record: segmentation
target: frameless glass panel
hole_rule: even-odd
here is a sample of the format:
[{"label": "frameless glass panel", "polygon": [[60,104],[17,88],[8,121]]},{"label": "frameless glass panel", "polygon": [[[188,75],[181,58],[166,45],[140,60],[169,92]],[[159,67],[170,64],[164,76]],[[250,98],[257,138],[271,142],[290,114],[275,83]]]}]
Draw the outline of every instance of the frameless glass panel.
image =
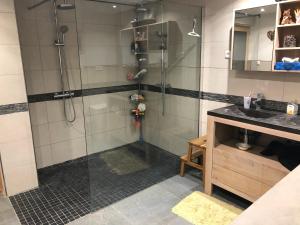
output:
[{"label": "frameless glass panel", "polygon": [[[199,5],[181,1],[169,1],[167,0],[163,2],[163,16],[164,20],[163,33],[163,40],[159,40],[153,39],[153,45],[160,46],[159,43],[163,43],[165,47],[163,52],[154,48],[150,55],[158,54],[155,58],[157,66],[151,66],[150,71],[150,75],[146,77],[143,82],[149,86],[149,91],[145,90],[144,92],[147,97],[147,114],[143,125],[144,140],[169,152],[179,156],[185,154],[187,150],[187,141],[198,136],[199,112],[200,69],[201,55],[201,13],[202,9]],[[155,26],[152,26],[153,34],[157,33]],[[157,57],[160,53],[161,57]],[[160,66],[161,62],[163,66]]]},{"label": "frameless glass panel", "polygon": [[187,35],[192,31],[200,33],[201,29],[201,8],[172,1],[96,1],[76,0],[77,21],[79,42],[80,65],[82,74],[84,110],[89,170],[89,189],[85,193],[90,196],[90,207],[92,211],[102,208],[177,174],[179,163],[179,155],[186,151],[186,143],[191,138],[197,137],[198,133],[199,100],[197,95],[199,91],[200,71],[200,37]]}]

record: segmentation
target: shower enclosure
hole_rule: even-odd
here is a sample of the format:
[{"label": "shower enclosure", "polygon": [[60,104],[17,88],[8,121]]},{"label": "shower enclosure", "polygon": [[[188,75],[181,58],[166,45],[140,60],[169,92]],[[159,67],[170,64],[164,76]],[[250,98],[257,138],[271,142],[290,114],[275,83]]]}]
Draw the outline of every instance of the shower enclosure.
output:
[{"label": "shower enclosure", "polygon": [[188,35],[192,31],[201,35],[201,8],[197,3],[172,0],[104,0],[15,0],[22,55],[27,89],[40,187],[44,191],[58,194],[66,206],[76,198],[76,213],[81,216],[111,204],[172,176],[177,174],[179,156],[186,152],[188,139],[198,137],[199,117],[200,69],[201,41],[199,35]]}]

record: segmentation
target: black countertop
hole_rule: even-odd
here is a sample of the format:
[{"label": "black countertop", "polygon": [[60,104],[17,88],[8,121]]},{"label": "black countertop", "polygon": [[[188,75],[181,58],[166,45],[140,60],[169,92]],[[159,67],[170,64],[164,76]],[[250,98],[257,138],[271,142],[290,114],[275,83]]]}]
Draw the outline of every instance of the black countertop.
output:
[{"label": "black countertop", "polygon": [[226,107],[210,111],[208,111],[207,115],[223,118],[232,120],[251,124],[260,126],[288,132],[298,134],[300,135],[300,117],[299,115],[295,116],[291,116],[281,112],[272,111],[264,110],[260,110],[261,112],[265,112],[271,114],[273,114],[273,116],[269,118],[257,118],[246,116],[243,112],[239,110],[241,108],[235,105],[234,105]]}]

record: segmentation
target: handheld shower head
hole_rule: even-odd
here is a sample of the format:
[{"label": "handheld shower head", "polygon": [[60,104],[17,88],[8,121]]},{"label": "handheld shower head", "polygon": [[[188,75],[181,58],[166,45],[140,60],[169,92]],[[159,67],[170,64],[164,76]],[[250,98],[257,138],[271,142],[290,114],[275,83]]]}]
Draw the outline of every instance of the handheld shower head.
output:
[{"label": "handheld shower head", "polygon": [[148,71],[147,69],[143,69],[137,73],[134,77],[134,79],[137,79],[146,74]]},{"label": "handheld shower head", "polygon": [[193,23],[193,27],[192,32],[189,32],[188,34],[189,36],[198,37],[198,38],[201,37],[200,34],[199,34],[195,31],[197,23],[197,19],[195,18],[194,17]]},{"label": "handheld shower head", "polygon": [[64,25],[62,25],[59,29],[60,32],[64,34],[68,32],[69,30],[68,26]]}]

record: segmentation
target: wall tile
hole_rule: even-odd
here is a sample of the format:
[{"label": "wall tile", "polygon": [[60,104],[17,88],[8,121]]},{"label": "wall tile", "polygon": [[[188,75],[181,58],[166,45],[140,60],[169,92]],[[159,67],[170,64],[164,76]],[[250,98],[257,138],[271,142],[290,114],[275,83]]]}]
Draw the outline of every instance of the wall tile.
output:
[{"label": "wall tile", "polygon": [[37,23],[33,20],[18,20],[18,28],[20,40],[20,44],[24,46],[32,46],[37,45],[39,41],[38,36],[36,24]]},{"label": "wall tile", "polygon": [[13,142],[17,140],[29,138],[31,138],[31,127],[30,123],[29,114],[28,112],[20,112],[22,113],[17,113],[2,115],[0,117],[0,125],[1,123],[0,130],[0,143],[8,143]]},{"label": "wall tile", "polygon": [[41,46],[41,58],[42,66],[43,70],[58,70],[59,68],[58,57],[57,48],[53,46]]},{"label": "wall tile", "polygon": [[36,167],[35,165],[17,165],[13,167],[7,167],[3,166],[5,182],[6,184],[6,190],[8,195],[10,196],[29,190],[36,188],[38,185]]},{"label": "wall tile", "polygon": [[37,166],[38,169],[53,165],[52,153],[51,149],[51,145],[45,145],[47,146],[35,147],[35,154],[36,158]]},{"label": "wall tile", "polygon": [[53,164],[61,163],[69,160],[78,158],[82,157],[86,155],[86,145],[85,138],[77,138],[79,139],[74,139],[56,143],[51,145],[52,150]]},{"label": "wall tile", "polygon": [[45,83],[43,74],[41,70],[30,70],[24,72],[25,76],[26,86],[27,91],[27,95],[32,95],[45,93],[46,89],[45,87]]},{"label": "wall tile", "polygon": [[228,92],[228,71],[227,69],[209,68],[203,68],[202,73],[202,81],[201,83],[202,87],[202,91],[207,92],[222,94],[227,94]]},{"label": "wall tile", "polygon": [[296,77],[293,73],[293,75],[286,75],[284,78],[284,82],[283,97],[283,101],[289,102],[292,101],[297,100],[299,104],[300,102],[300,79],[299,75],[296,75]]},{"label": "wall tile", "polygon": [[72,139],[81,138],[79,137],[84,137],[85,133],[84,132],[84,122],[83,118],[79,118],[73,123],[68,123],[65,121],[56,122],[52,123],[49,124],[50,137],[51,143],[55,143],[65,141]]},{"label": "wall tile", "polygon": [[[50,101],[45,103],[47,107],[48,120],[50,123],[55,122],[61,121],[65,121],[64,106],[64,104],[62,100],[58,100],[60,101]],[[83,118],[83,107],[82,98],[80,97],[78,98],[73,98],[74,106],[75,106],[76,116],[78,118]],[[72,115],[73,117],[73,111],[71,105],[71,100],[70,99],[66,100],[67,104],[66,110],[67,108],[67,115],[71,117]]]},{"label": "wall tile", "polygon": [[38,103],[30,103],[29,106],[30,116],[31,120],[31,124],[34,125],[39,125],[44,124],[48,122],[48,117],[46,103],[44,102],[40,102]]},{"label": "wall tile", "polygon": [[34,155],[32,139],[31,138],[27,138],[25,139],[20,139],[16,141],[2,144],[0,144],[1,153],[1,157],[3,166],[12,168],[13,166],[18,165],[34,165],[35,163],[35,159]]},{"label": "wall tile", "polygon": [[13,13],[14,11],[14,1],[10,0],[1,0],[0,5],[0,12],[8,12]]},{"label": "wall tile", "polygon": [[39,46],[35,45],[33,46],[21,46],[22,52],[22,57],[24,69],[25,71],[40,70],[38,71],[42,70],[41,55]]},{"label": "wall tile", "polygon": [[1,74],[0,79],[0,97],[1,95],[0,101],[0,105],[19,103],[27,102],[27,99],[25,85],[24,77],[20,75],[10,75],[6,76]]},{"label": "wall tile", "polygon": [[17,45],[19,44],[18,29],[17,31],[16,20],[15,15],[11,13],[0,13],[0,45]]},{"label": "wall tile", "polygon": [[32,127],[33,138],[34,142],[34,146],[37,147],[43,146],[45,145],[49,145],[50,143],[50,139],[49,126],[46,122],[46,124],[34,125]]},{"label": "wall tile", "polygon": [[0,68],[1,68],[0,72],[0,76],[3,75],[8,75],[23,74],[22,62],[21,57],[20,47],[18,46],[6,46],[0,45]]}]

